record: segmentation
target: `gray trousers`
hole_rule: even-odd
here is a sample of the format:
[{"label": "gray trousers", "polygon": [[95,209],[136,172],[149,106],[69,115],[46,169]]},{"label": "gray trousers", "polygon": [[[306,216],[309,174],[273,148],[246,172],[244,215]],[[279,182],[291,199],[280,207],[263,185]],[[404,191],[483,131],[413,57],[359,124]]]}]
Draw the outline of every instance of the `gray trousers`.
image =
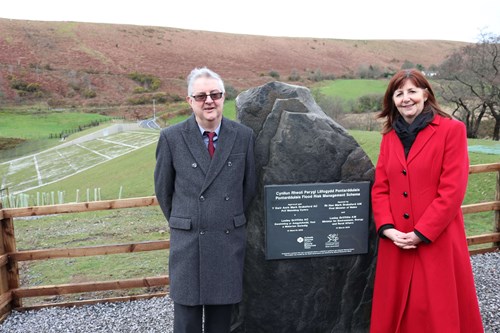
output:
[{"label": "gray trousers", "polygon": [[206,305],[188,306],[177,303],[174,303],[174,333],[230,333],[232,304],[224,305]]}]

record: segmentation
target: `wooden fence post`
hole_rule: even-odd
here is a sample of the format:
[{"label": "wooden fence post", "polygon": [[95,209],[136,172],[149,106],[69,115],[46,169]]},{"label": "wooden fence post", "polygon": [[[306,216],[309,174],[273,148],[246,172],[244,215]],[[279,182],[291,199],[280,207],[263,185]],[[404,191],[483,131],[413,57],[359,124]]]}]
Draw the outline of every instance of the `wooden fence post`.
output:
[{"label": "wooden fence post", "polygon": [[11,310],[22,306],[20,299],[14,297],[11,291],[14,289],[19,288],[19,274],[18,263],[9,254],[16,252],[16,243],[14,229],[14,222],[13,218],[4,218],[3,215],[0,221],[1,233],[0,256],[4,257],[5,263],[0,269],[0,275],[1,279],[0,288],[1,295],[7,294],[10,301],[3,308],[0,308],[0,313],[4,312],[4,313],[12,311]]},{"label": "wooden fence post", "polygon": [[[500,232],[500,210],[497,209],[494,213],[495,215],[494,220],[495,218],[495,230],[496,232]],[[496,201],[500,201],[500,171],[498,171],[497,174],[496,191],[496,195],[495,199]],[[500,242],[496,242],[495,245],[498,248],[500,248]]]},{"label": "wooden fence post", "polygon": [[3,218],[2,201],[0,201],[0,230],[0,248],[0,323],[8,316],[11,311],[11,295],[8,284],[7,272],[6,263],[6,255],[4,250],[3,241],[3,229],[2,224]]}]

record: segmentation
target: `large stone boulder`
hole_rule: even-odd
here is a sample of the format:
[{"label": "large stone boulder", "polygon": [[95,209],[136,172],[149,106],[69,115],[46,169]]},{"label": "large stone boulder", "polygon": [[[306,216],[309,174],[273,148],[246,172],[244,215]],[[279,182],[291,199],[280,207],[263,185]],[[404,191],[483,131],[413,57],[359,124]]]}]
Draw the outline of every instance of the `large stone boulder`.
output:
[{"label": "large stone boulder", "polygon": [[308,88],[277,82],[272,82],[243,92],[236,99],[237,116],[242,123],[252,128],[256,136],[255,152],[258,181],[258,193],[249,210],[247,228],[248,232],[247,249],[244,273],[244,298],[235,311],[233,332],[248,333],[287,332],[321,333],[328,332],[367,332],[369,328],[375,261],[375,234],[373,220],[369,221],[369,242],[367,254],[333,256],[276,260],[265,260],[265,214],[264,185],[372,181],[374,173],[373,164],[351,135],[342,127],[327,116],[315,102]]}]

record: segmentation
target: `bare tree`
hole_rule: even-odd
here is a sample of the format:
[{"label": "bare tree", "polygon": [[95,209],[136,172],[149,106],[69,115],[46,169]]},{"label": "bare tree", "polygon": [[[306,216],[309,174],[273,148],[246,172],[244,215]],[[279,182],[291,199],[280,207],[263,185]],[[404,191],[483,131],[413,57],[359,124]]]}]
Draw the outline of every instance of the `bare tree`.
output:
[{"label": "bare tree", "polygon": [[336,97],[328,96],[322,93],[318,89],[314,89],[312,92],[314,98],[316,102],[321,108],[323,112],[334,120],[340,122],[345,114],[343,105],[344,103],[341,97]]},{"label": "bare tree", "polygon": [[464,122],[467,127],[468,138],[476,138],[482,119],[493,119],[495,124],[492,135],[494,140],[499,140],[500,132],[500,36],[489,33],[482,33],[478,43],[466,46],[451,54],[439,67],[440,86],[443,99],[455,105],[453,115]]}]

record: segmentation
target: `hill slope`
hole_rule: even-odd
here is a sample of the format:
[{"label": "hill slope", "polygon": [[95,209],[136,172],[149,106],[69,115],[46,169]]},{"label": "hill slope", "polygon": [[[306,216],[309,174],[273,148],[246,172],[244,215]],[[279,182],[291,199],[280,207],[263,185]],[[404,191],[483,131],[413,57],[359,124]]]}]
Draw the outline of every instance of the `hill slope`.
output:
[{"label": "hill slope", "polygon": [[306,38],[269,37],[198,31],[159,27],[68,22],[46,22],[0,19],[0,103],[5,104],[21,104],[40,101],[49,101],[54,105],[125,105],[128,99],[138,95],[133,92],[139,85],[127,76],[131,73],[152,74],[160,78],[161,84],[159,91],[185,96],[185,77],[191,69],[197,66],[207,66],[220,73],[227,83],[239,90],[262,84],[274,79],[269,76],[270,70],[280,74],[280,80],[287,81],[290,74],[294,72],[304,79],[312,72],[319,70],[323,75],[348,76],[356,74],[360,66],[377,66],[384,70],[399,69],[405,61],[425,66],[437,65],[454,49],[467,44],[461,42],[439,41],[385,40],[346,40]]}]

